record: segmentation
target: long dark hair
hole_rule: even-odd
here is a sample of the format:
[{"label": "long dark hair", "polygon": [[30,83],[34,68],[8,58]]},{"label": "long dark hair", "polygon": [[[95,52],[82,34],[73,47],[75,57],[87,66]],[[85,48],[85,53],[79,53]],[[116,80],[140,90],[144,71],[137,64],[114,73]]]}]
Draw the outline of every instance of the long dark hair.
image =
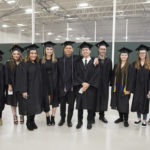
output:
[{"label": "long dark hair", "polygon": [[0,60],[1,62],[3,58],[1,54],[0,55]]},{"label": "long dark hair", "polygon": [[[121,68],[121,73],[124,74],[126,74],[127,76],[128,72],[129,61],[129,57],[128,57],[126,62],[122,69]],[[118,63],[116,68],[115,75],[118,75],[120,71],[121,66],[121,62],[122,62],[120,57],[121,55],[120,53],[119,59],[119,63]]]},{"label": "long dark hair", "polygon": [[[30,61],[30,50],[27,54],[27,55],[24,60],[26,62]],[[39,63],[40,62],[40,58],[38,54],[39,53],[37,53],[37,57],[36,58],[35,63]],[[36,49],[36,53],[37,51]]]}]

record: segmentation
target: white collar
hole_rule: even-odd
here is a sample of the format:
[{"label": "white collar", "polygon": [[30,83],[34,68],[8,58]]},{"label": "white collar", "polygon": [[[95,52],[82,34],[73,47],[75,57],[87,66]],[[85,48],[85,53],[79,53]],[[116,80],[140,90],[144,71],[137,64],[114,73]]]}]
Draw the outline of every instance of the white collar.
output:
[{"label": "white collar", "polygon": [[82,60],[85,65],[85,60],[87,60],[87,65],[91,59],[90,55],[87,59],[83,58]]}]

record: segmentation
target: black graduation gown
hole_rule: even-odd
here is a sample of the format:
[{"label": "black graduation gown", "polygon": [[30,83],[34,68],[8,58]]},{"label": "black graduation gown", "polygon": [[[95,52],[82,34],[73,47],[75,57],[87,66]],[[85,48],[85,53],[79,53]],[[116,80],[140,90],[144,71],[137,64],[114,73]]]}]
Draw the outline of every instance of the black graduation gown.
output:
[{"label": "black graduation gown", "polygon": [[44,94],[43,92],[44,97],[43,102],[44,107],[46,110],[44,111],[49,111],[49,103],[48,96],[51,96],[51,102],[50,104],[54,107],[58,107],[57,89],[57,75],[58,77],[57,70],[57,63],[54,63],[50,60],[46,60],[46,61],[43,65],[41,62],[42,69],[42,73],[43,85],[44,91],[43,89]]},{"label": "black graduation gown", "polygon": [[[93,63],[94,62],[92,58],[87,65],[85,66],[82,60],[79,61],[76,65],[75,71],[75,75],[74,86],[76,86],[77,90],[77,104],[76,108],[79,109],[83,109],[94,110],[96,105],[96,96],[98,85],[99,75],[99,71],[98,66],[95,67]],[[80,95],[79,91],[82,86],[83,81],[84,82],[86,82],[90,84],[90,85],[86,92],[85,92],[81,94]]]},{"label": "black graduation gown", "polygon": [[[129,105],[130,93],[129,95],[125,95],[123,91],[123,88],[126,84],[126,91],[130,91],[131,93],[132,87],[132,72],[131,65],[128,66],[128,73],[126,77],[126,74],[122,75],[121,70],[121,69],[120,67],[119,73],[116,77],[116,92],[113,91],[115,79],[115,73],[117,65],[116,64],[113,71],[112,82],[112,86],[111,103],[111,108],[113,109],[117,109],[119,112],[124,113],[129,113]],[[124,75],[123,86],[122,88],[122,78]]]},{"label": "black graduation gown", "polygon": [[97,95],[97,104],[96,111],[100,112],[101,111],[107,111],[108,107],[109,91],[109,87],[111,79],[112,73],[112,63],[111,59],[107,58],[106,58],[103,60],[99,59],[99,83]]},{"label": "black graduation gown", "polygon": [[0,63],[0,112],[2,112],[4,108],[5,104],[5,74],[4,65]]},{"label": "black graduation gown", "polygon": [[[58,93],[59,97],[61,97],[65,96],[68,91],[71,91],[73,87],[74,73],[76,63],[81,59],[81,56],[75,55],[74,55],[70,57],[63,56],[65,57],[60,58],[58,61]],[[73,90],[75,93],[75,89],[73,89]],[[66,93],[65,91],[66,89]]]},{"label": "black graduation gown", "polygon": [[138,112],[144,114],[150,113],[149,112],[149,99],[147,97],[148,92],[150,89],[150,70],[144,68],[144,66],[139,69],[139,70],[135,68],[135,63],[133,63],[133,92],[132,90],[133,94],[133,98],[131,110],[133,112]]},{"label": "black graduation gown", "polygon": [[27,92],[28,94],[28,99],[23,99],[20,102],[21,109],[20,110],[20,114],[25,115],[31,115],[40,114],[42,111],[42,105],[43,91],[42,78],[41,65],[38,63],[33,63],[29,61],[24,63],[24,71],[22,79],[22,83],[21,92]]},{"label": "black graduation gown", "polygon": [[[10,61],[9,61],[7,62],[6,63],[5,67],[6,81],[5,79],[7,87],[9,83],[10,85],[11,83],[13,90],[13,95],[9,95],[7,94],[7,97],[6,104],[13,106],[17,106],[17,103],[20,98],[20,94],[19,94],[22,82],[22,78],[23,66],[23,62],[20,63],[14,67],[13,72],[10,68]],[[8,87],[7,89],[7,93],[8,93]]]}]

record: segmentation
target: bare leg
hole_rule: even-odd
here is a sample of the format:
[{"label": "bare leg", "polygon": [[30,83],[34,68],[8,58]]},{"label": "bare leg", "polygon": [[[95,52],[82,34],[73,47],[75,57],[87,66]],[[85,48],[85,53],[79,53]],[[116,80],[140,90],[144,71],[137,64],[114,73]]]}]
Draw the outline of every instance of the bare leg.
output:
[{"label": "bare leg", "polygon": [[53,107],[52,110],[52,116],[55,116],[57,108],[58,107]]},{"label": "bare leg", "polygon": [[[52,125],[51,124],[50,115],[50,111],[46,112],[46,121],[48,126]],[[48,104],[49,106],[50,102],[50,96],[48,96],[49,103]]]},{"label": "bare leg", "polygon": [[15,106],[11,106],[11,108],[14,120],[14,124],[18,124],[17,114],[16,111],[16,107]]}]

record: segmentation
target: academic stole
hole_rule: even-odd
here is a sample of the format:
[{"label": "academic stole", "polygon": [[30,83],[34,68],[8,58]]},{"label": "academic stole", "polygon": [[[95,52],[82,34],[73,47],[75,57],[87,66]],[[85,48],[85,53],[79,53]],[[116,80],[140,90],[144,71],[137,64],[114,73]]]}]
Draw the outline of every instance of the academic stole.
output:
[{"label": "academic stole", "polygon": [[[126,92],[127,82],[127,75],[123,76],[125,75],[123,73],[122,79],[121,92],[125,92],[124,93]],[[116,85],[117,77],[115,75],[115,79],[113,89],[114,94],[116,91]],[[125,86],[124,83],[124,78],[125,80]]]}]

